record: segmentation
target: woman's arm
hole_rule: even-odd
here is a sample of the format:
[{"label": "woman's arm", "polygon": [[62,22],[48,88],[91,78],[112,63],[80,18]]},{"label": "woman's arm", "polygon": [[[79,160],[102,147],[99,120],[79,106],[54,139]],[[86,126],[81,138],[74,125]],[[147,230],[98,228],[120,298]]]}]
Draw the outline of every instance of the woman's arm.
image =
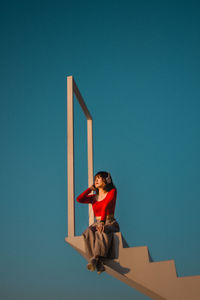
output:
[{"label": "woman's arm", "polygon": [[82,203],[92,203],[95,198],[95,194],[93,194],[89,195],[90,192],[91,194],[92,188],[93,187],[90,187],[87,189],[76,198],[77,202]]},{"label": "woman's arm", "polygon": [[116,202],[117,191],[114,187],[109,193],[106,199],[105,203],[102,208],[101,215],[101,221],[105,223],[107,213],[107,209],[110,208],[114,211]]}]

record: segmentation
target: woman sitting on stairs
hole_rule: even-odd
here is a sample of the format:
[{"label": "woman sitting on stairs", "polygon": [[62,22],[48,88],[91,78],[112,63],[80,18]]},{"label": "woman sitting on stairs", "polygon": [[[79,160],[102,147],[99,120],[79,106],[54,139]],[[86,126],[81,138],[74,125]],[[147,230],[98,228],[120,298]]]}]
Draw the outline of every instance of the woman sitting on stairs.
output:
[{"label": "woman sitting on stairs", "polygon": [[[113,232],[119,232],[120,228],[118,223],[115,219],[114,216],[116,201],[117,191],[113,183],[110,173],[103,171],[96,173],[94,180],[94,184],[77,197],[77,201],[81,203],[91,203],[96,219],[96,221],[83,232],[84,241],[87,255],[90,257],[89,263],[87,265],[88,270],[93,271],[96,269],[98,274],[99,274],[105,270],[103,263],[101,258],[107,258],[110,248],[112,242]],[[90,194],[93,190],[97,194]]]}]

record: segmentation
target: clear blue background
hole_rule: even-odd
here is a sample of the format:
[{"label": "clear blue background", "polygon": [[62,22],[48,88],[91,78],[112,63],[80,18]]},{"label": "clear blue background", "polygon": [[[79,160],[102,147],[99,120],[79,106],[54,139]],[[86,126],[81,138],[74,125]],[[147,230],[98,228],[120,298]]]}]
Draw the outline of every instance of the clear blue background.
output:
[{"label": "clear blue background", "polygon": [[[102,299],[134,299],[143,300],[148,298],[106,274],[100,276],[86,271],[86,261],[63,240],[67,234],[66,117],[66,76],[73,75],[94,119],[94,171],[109,170],[118,189],[116,215],[127,242],[132,246],[148,246],[154,261],[174,259],[179,276],[200,275],[200,222],[199,218],[200,200],[200,139],[200,8],[199,1],[140,1],[5,1],[1,3],[0,16],[1,45],[0,50],[0,159],[0,232],[1,236],[0,257],[0,298],[8,300],[55,300]],[[87,188],[86,122],[79,106],[75,102],[75,116],[76,196]],[[76,233],[80,235],[87,225],[87,207],[76,203]]]}]

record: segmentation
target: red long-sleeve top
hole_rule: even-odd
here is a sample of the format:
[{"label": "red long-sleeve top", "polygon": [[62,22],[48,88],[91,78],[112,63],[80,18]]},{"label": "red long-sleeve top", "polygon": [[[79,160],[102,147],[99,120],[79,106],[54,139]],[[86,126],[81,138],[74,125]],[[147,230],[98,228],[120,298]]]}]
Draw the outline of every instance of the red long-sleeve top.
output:
[{"label": "red long-sleeve top", "polygon": [[104,221],[105,223],[106,217],[106,216],[112,214],[114,215],[116,202],[117,192],[118,191],[114,188],[108,192],[104,199],[100,201],[97,201],[96,196],[96,194],[93,194],[89,195],[89,192],[90,194],[92,190],[89,188],[82,193],[78,196],[76,200],[81,203],[91,203],[92,205],[93,210],[96,217],[101,217],[101,221]]}]

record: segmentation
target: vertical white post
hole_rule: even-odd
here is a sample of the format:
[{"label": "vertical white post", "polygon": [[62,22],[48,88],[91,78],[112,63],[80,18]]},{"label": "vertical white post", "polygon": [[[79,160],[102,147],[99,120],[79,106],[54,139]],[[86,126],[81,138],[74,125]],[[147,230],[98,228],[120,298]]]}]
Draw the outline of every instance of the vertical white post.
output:
[{"label": "vertical white post", "polygon": [[[93,138],[92,125],[92,121],[93,120],[89,119],[87,121],[87,132],[88,150],[88,184],[90,187],[93,183]],[[93,205],[89,204],[89,226],[94,223],[94,215],[93,211],[92,206]]]},{"label": "vertical white post", "polygon": [[67,80],[67,164],[68,196],[68,236],[72,238],[75,234],[75,222],[74,201],[74,142],[73,121],[73,77],[68,75]]},{"label": "vertical white post", "polygon": [[[67,79],[67,165],[68,187],[68,237],[72,237],[75,236],[75,216],[74,193],[74,132],[73,125],[74,127],[73,120],[73,94],[75,93],[77,99],[86,117],[87,121],[87,132],[88,154],[88,184],[90,187],[93,183],[93,141],[92,122],[92,118],[83,99],[79,90],[72,76],[68,76]],[[94,222],[94,214],[92,209],[92,205],[89,205],[89,226]]]}]

